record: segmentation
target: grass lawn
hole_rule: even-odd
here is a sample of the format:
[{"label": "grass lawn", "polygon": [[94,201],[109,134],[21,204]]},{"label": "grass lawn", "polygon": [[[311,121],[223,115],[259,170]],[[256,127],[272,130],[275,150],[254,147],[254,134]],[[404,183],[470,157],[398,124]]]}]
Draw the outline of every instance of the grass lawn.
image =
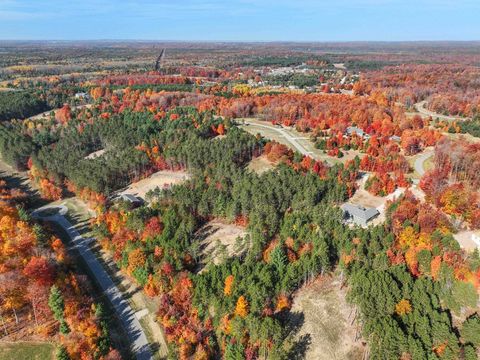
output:
[{"label": "grass lawn", "polygon": [[17,343],[0,343],[0,360],[13,360],[11,359],[20,360],[52,360],[55,348],[53,344],[47,343],[39,343],[19,342]]}]

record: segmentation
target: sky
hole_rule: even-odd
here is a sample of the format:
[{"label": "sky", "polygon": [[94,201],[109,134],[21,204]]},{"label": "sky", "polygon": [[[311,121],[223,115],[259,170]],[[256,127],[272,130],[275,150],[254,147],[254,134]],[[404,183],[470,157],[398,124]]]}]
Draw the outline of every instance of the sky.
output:
[{"label": "sky", "polygon": [[480,0],[256,0],[82,0],[0,0],[0,40],[97,40],[101,39],[211,41],[409,41],[432,40],[480,40]]}]

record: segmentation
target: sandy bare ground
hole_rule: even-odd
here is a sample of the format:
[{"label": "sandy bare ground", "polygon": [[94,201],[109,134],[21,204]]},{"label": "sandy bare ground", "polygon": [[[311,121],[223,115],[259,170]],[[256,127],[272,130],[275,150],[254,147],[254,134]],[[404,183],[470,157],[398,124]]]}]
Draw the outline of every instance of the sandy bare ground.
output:
[{"label": "sandy bare ground", "polygon": [[478,231],[463,231],[459,232],[456,234],[454,234],[454,238],[457,240],[461,247],[463,249],[469,252],[471,252],[478,248],[477,244],[473,241],[472,236],[476,236],[480,238],[480,231],[476,230]]},{"label": "sandy bare ground", "polygon": [[291,322],[295,325],[300,327],[295,336],[296,340],[303,344],[306,348],[304,360],[325,360],[340,359],[351,360],[362,359],[365,349],[360,336],[360,328],[355,321],[357,315],[355,309],[346,302],[346,289],[341,289],[339,279],[330,277],[317,278],[312,284],[303,287],[297,292],[292,305],[291,314]]},{"label": "sandy bare ground", "polygon": [[260,175],[261,174],[272,169],[276,166],[268,160],[266,156],[262,155],[251,160],[247,167],[248,170],[256,173]]},{"label": "sandy bare ground", "polygon": [[160,171],[153,174],[148,177],[130,185],[127,189],[123,190],[120,194],[131,194],[140,197],[144,199],[148,191],[153,190],[157,187],[161,189],[172,185],[179,184],[189,179],[190,177],[189,173],[178,171],[169,171]]},{"label": "sandy bare ground", "polygon": [[362,206],[366,208],[377,208],[381,206],[384,202],[386,198],[379,197],[374,195],[370,193],[365,189],[365,185],[369,177],[369,174],[364,174],[362,178],[357,181],[358,188],[353,196],[349,200],[348,202],[354,204]]},{"label": "sandy bare ground", "polygon": [[103,155],[106,151],[105,149],[101,149],[101,150],[96,151],[92,153],[91,153],[84,158],[86,159],[94,159],[99,157]]},{"label": "sandy bare ground", "polygon": [[452,139],[456,140],[465,141],[473,143],[478,143],[480,142],[480,138],[478,137],[474,137],[473,135],[469,134],[458,134],[442,133],[446,136],[447,136]]},{"label": "sandy bare ground", "polygon": [[232,257],[240,254],[248,245],[243,242],[237,242],[237,238],[244,239],[247,233],[245,229],[234,224],[230,224],[216,219],[211,221],[198,230],[196,236],[199,242],[199,247],[201,262],[204,264],[208,264],[211,260],[215,264],[221,263],[224,257]]}]

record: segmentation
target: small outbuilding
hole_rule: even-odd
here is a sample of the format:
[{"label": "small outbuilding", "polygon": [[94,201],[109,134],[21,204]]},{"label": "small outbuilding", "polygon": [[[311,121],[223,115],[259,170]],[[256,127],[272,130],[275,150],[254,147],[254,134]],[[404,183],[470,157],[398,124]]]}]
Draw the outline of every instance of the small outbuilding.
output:
[{"label": "small outbuilding", "polygon": [[373,220],[373,219],[381,213],[375,208],[366,208],[358,205],[347,203],[340,206],[344,214],[344,218],[347,220],[351,220],[354,224],[361,226],[366,227],[369,221]]}]

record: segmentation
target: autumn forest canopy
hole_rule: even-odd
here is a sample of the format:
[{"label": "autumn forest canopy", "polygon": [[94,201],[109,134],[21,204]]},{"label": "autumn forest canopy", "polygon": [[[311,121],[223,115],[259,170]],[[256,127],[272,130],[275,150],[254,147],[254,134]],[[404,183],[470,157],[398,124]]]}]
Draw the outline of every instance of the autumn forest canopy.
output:
[{"label": "autumn forest canopy", "polygon": [[[477,43],[319,44],[237,44],[141,43],[18,44],[0,42],[0,344],[47,344],[56,359],[119,359],[142,358],[137,344],[146,339],[145,355],[175,359],[317,359],[323,348],[334,349],[319,358],[384,359],[477,359],[480,353],[480,317],[478,303],[480,278],[480,48]],[[104,290],[100,273],[112,278],[112,285],[136,315],[126,316]],[[330,283],[341,301],[330,302],[323,289]],[[310,291],[318,301],[309,303],[303,294]],[[322,305],[334,309],[323,314]]]}]

